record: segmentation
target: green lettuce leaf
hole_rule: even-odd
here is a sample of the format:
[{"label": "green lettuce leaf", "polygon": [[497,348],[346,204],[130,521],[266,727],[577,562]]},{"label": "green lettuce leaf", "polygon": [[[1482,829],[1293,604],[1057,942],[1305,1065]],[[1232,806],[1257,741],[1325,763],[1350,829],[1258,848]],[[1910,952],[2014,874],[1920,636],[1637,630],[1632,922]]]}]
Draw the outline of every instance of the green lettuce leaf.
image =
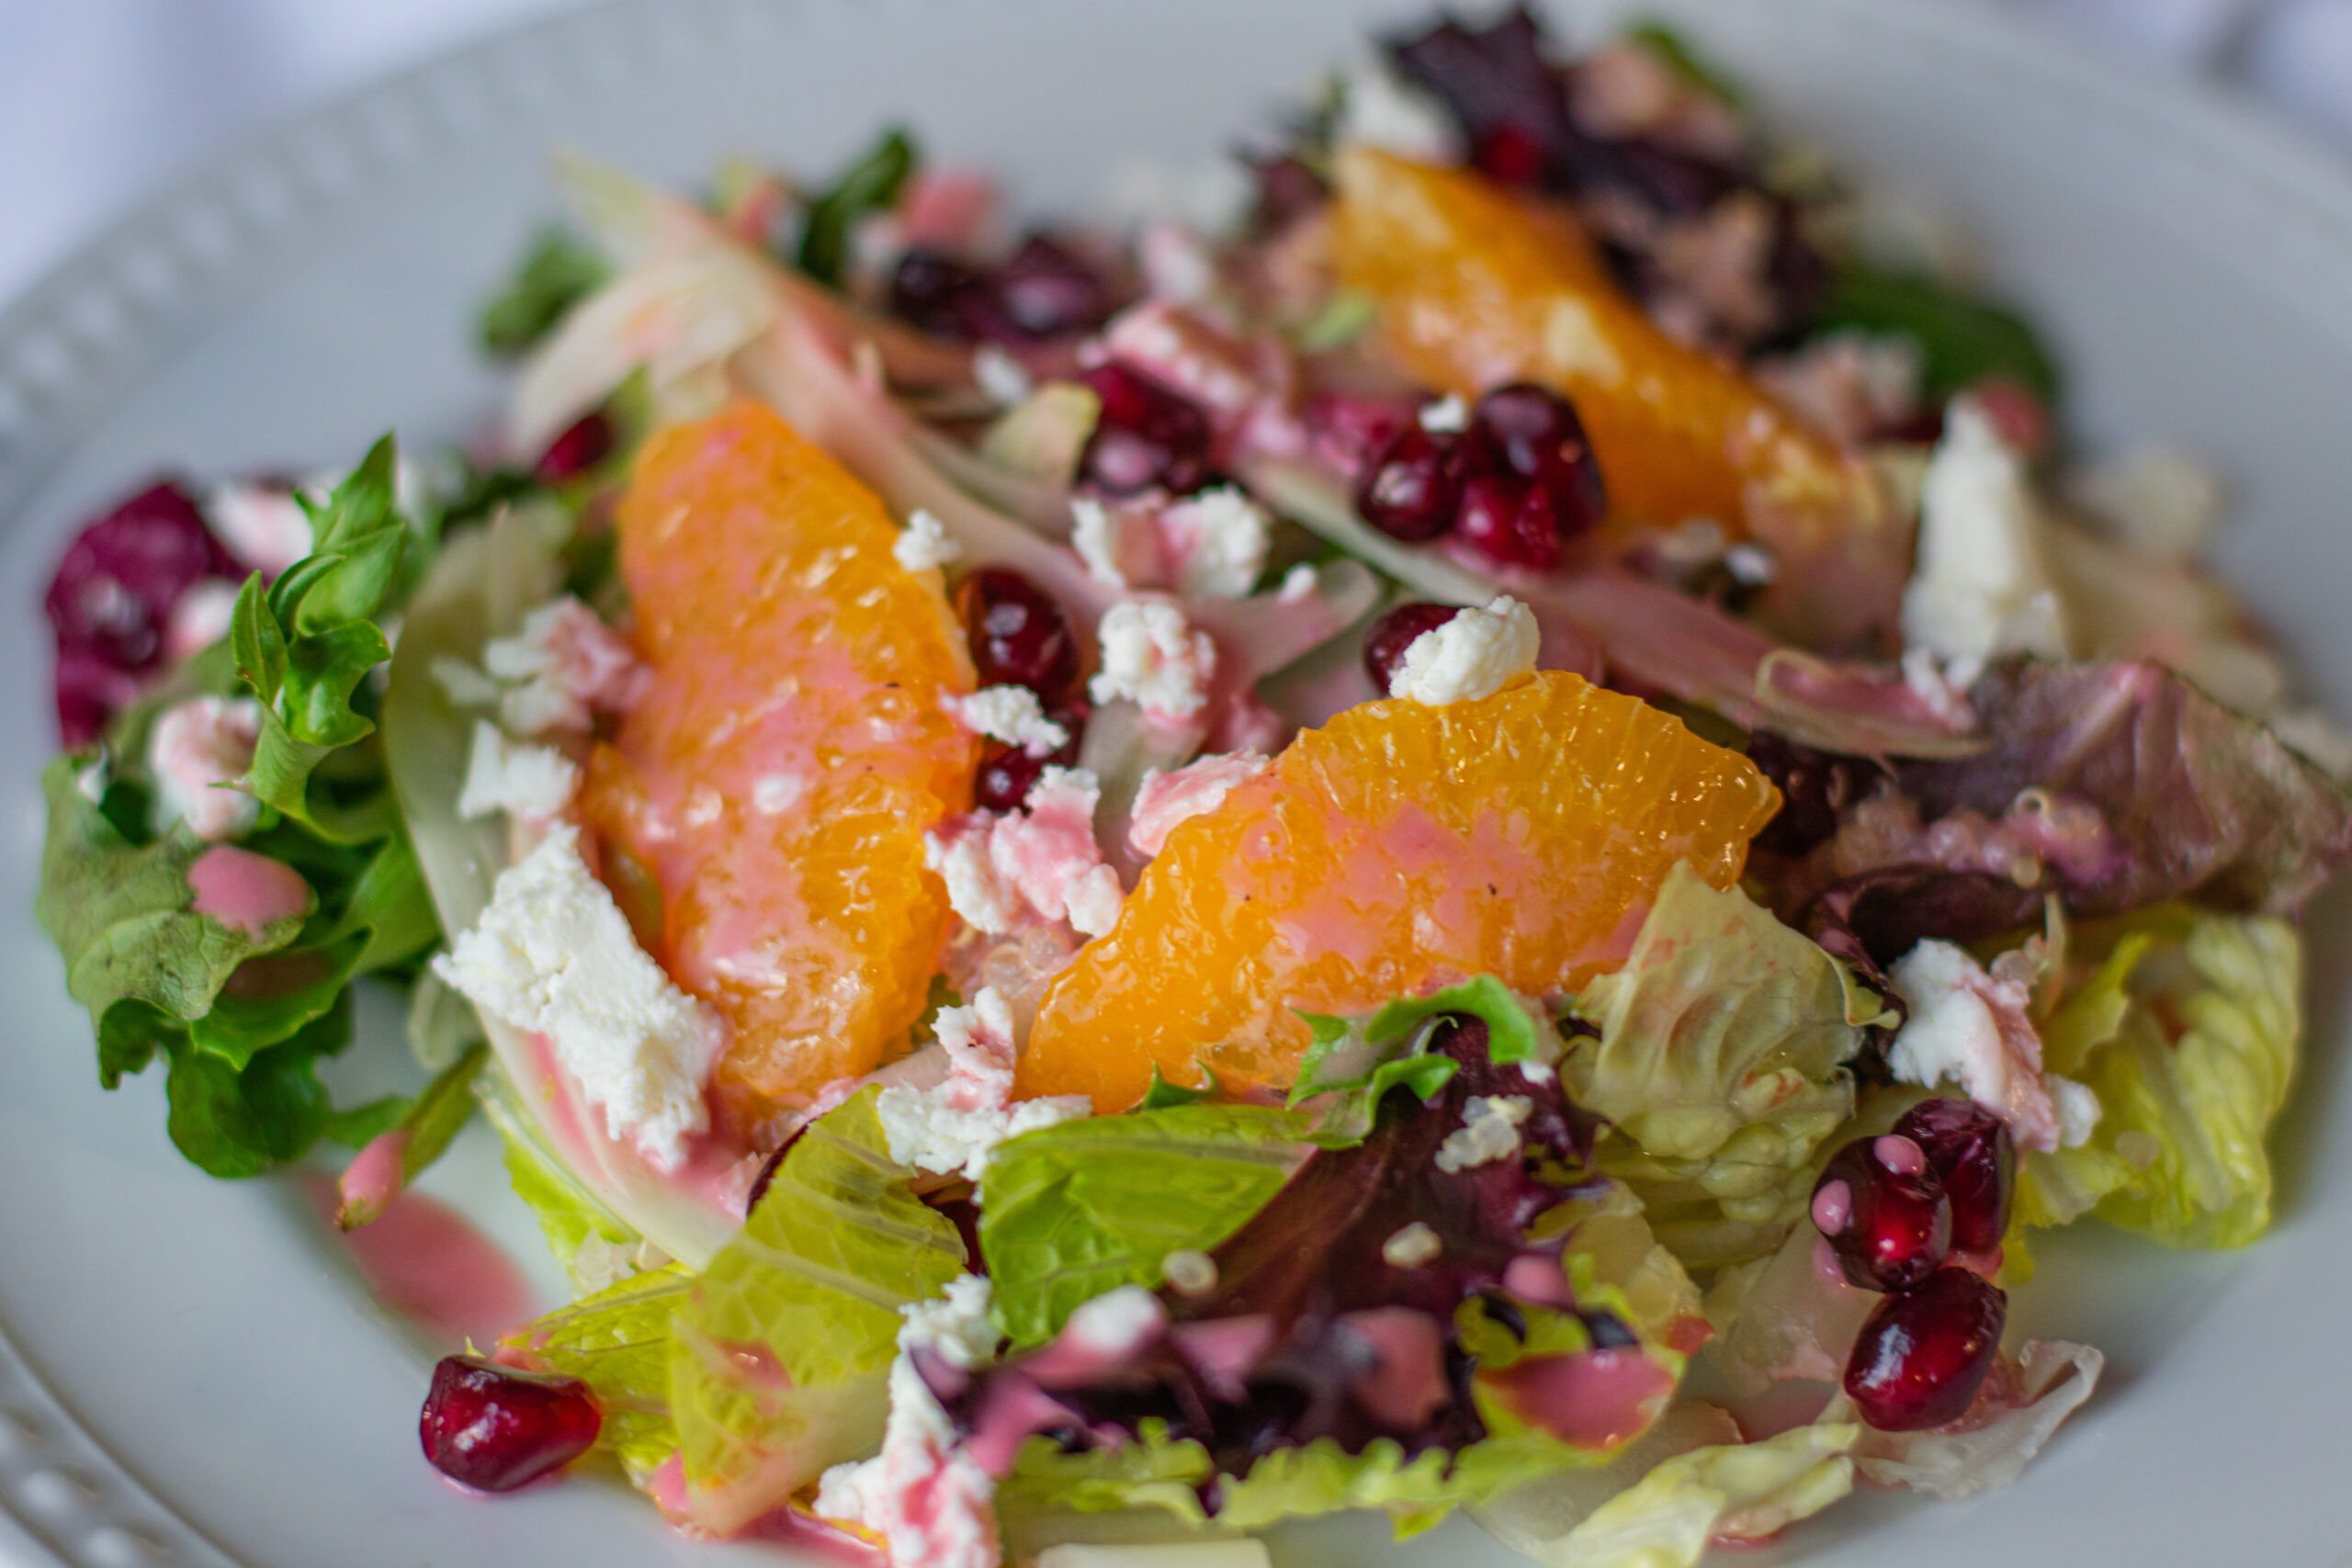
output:
[{"label": "green lettuce leaf", "polygon": [[796,260],[800,270],[826,284],[839,284],[842,279],[852,230],[859,218],[891,208],[921,159],[915,143],[905,128],[891,127],[809,205]]},{"label": "green lettuce leaf", "polygon": [[674,1315],[669,1390],[681,1437],[689,1508],[703,1528],[729,1534],[832,1465],[869,1453],[880,1441],[888,1412],[888,1378],[906,1303],[936,1296],[964,1269],[966,1253],[954,1224],[913,1196],[910,1171],[891,1160],[870,1088],[806,1129],[791,1148],[741,1232],[714,1258]]},{"label": "green lettuce leaf", "polygon": [[561,228],[548,225],[534,236],[530,248],[505,286],[483,306],[476,323],[478,340],[488,354],[503,357],[523,355],[548,334],[570,309],[609,279],[612,268],[601,253]]},{"label": "green lettuce leaf", "polygon": [[540,1125],[522,1102],[514,1082],[502,1063],[479,1075],[473,1087],[487,1119],[503,1137],[504,1161],[513,1190],[532,1211],[553,1256],[572,1276],[576,1286],[594,1289],[603,1283],[599,1272],[585,1266],[582,1250],[593,1238],[604,1245],[598,1250],[605,1254],[639,1247],[644,1240],[638,1232],[599,1199],[547,1141]]},{"label": "green lettuce leaf", "polygon": [[1758,1542],[1846,1496],[1853,1487],[1854,1463],[1848,1454],[1864,1428],[1851,1423],[1802,1427],[1765,1441],[1705,1447],[1666,1459],[1633,1485],[1601,1504],[1563,1536],[1537,1546],[1538,1560],[1567,1568],[1694,1568],[1715,1540]]},{"label": "green lettuce leaf", "polygon": [[671,1321],[686,1300],[695,1277],[684,1265],[673,1264],[634,1276],[502,1336],[501,1354],[526,1359],[534,1369],[581,1378],[593,1389],[605,1414],[596,1449],[612,1455],[639,1486],[680,1445],[679,1430],[670,1407]]},{"label": "green lettuce leaf", "polygon": [[1691,1267],[1711,1267],[1771,1252],[1793,1217],[1815,1148],[1853,1112],[1853,1084],[1846,1065],[1860,1047],[1863,1027],[1888,1018],[1882,1004],[1842,964],[1736,890],[1717,892],[1679,862],[1669,873],[1623,968],[1594,981],[1573,1005],[1576,1017],[1600,1032],[1573,1040],[1560,1067],[1570,1099],[1614,1123],[1597,1151],[1602,1168],[1630,1182],[1646,1201],[1659,1235]]},{"label": "green lettuce leaf", "polygon": [[1242,1105],[1182,1104],[1116,1116],[1085,1119],[1028,1132],[998,1146],[982,1182],[980,1243],[993,1281],[996,1321],[1018,1348],[1049,1340],[1077,1306],[1124,1284],[1159,1285],[1167,1255],[1182,1249],[1208,1250],[1226,1239],[1278,1190],[1304,1156],[1311,1119],[1301,1114]]},{"label": "green lettuce leaf", "polygon": [[1843,330],[1906,336],[1919,346],[1926,390],[1939,399],[1993,377],[2008,378],[2050,400],[2059,393],[2057,364],[2028,321],[2000,305],[1968,295],[1938,279],[1916,274],[1855,268],[1837,276],[1810,329],[1817,333]]},{"label": "green lettuce leaf", "polygon": [[1349,1018],[1301,1013],[1313,1033],[1310,1047],[1302,1059],[1287,1104],[1294,1108],[1318,1102],[1322,1116],[1309,1140],[1322,1147],[1343,1148],[1360,1145],[1372,1129],[1378,1107],[1390,1090],[1402,1085],[1426,1104],[1453,1078],[1456,1063],[1430,1050],[1438,1024],[1450,1015],[1476,1015],[1488,1026],[1488,1058],[1498,1065],[1547,1061],[1557,1053],[1557,1037],[1543,1012],[1489,974],[1425,996],[1391,1001],[1370,1014]]}]

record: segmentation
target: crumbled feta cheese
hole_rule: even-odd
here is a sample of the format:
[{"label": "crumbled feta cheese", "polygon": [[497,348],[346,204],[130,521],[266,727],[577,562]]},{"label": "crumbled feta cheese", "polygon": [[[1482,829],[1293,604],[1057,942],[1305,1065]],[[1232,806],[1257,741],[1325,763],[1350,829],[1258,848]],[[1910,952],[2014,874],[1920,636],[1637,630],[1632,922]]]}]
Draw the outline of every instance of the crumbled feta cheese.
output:
[{"label": "crumbled feta cheese", "polygon": [[1268,547],[1269,522],[1264,511],[1236,486],[1219,486],[1169,506],[1158,521],[1168,554],[1175,563],[1176,591],[1188,597],[1237,599],[1247,596],[1262,570]]},{"label": "crumbled feta cheese", "polygon": [[973,378],[982,392],[1000,407],[1012,408],[1026,400],[1033,389],[1032,379],[1023,366],[1001,345],[994,343],[984,343],[975,350],[972,361]]},{"label": "crumbled feta cheese", "polygon": [[207,498],[203,508],[208,525],[239,563],[274,578],[311,553],[313,542],[312,525],[294,492],[283,485],[231,483],[216,488]]},{"label": "crumbled feta cheese", "polygon": [[1468,608],[1409,643],[1392,677],[1389,695],[1435,705],[1483,699],[1534,668],[1540,637],[1532,614],[1522,603],[1499,595],[1483,609]]},{"label": "crumbled feta cheese", "polygon": [[1524,1096],[1471,1097],[1465,1101],[1464,1126],[1448,1135],[1435,1155],[1434,1165],[1442,1172],[1453,1173],[1518,1155],[1522,1142],[1518,1130],[1529,1118],[1534,1106],[1532,1099]]},{"label": "crumbled feta cheese", "polygon": [[1469,407],[1458,394],[1449,394],[1421,406],[1418,413],[1418,423],[1424,431],[1433,434],[1456,434],[1467,430],[1469,420]]},{"label": "crumbled feta cheese", "polygon": [[1183,1248],[1169,1252],[1162,1260],[1161,1269],[1162,1276],[1173,1289],[1185,1295],[1195,1296],[1204,1294],[1215,1288],[1218,1279],[1217,1266],[1210,1255],[1198,1249]]},{"label": "crumbled feta cheese", "polygon": [[806,781],[795,773],[769,773],[761,776],[754,781],[752,798],[754,809],[763,815],[774,816],[786,812],[806,792]]},{"label": "crumbled feta cheese", "polygon": [[910,1303],[899,1308],[905,1322],[899,1334],[899,1348],[909,1352],[927,1352],[961,1370],[972,1370],[993,1359],[1001,1337],[990,1314],[992,1285],[987,1275],[963,1274],[949,1281],[942,1297]]},{"label": "crumbled feta cheese", "polygon": [[1124,590],[1129,584],[1120,564],[1116,519],[1101,501],[1089,497],[1078,497],[1070,502],[1073,520],[1072,544],[1093,580],[1108,587]]},{"label": "crumbled feta cheese", "polygon": [[1932,652],[1923,648],[1906,649],[1901,659],[1901,669],[1905,683],[1939,719],[1958,724],[1973,723],[1967,699],[1966,692],[1981,671],[1981,662],[1972,660],[1957,660],[1949,665],[1942,664]]},{"label": "crumbled feta cheese", "polygon": [[1423,1222],[1414,1221],[1400,1228],[1385,1241],[1382,1247],[1382,1257],[1391,1266],[1401,1269],[1417,1268],[1439,1257],[1442,1251],[1442,1240],[1432,1228]]},{"label": "crumbled feta cheese", "polygon": [[240,589],[239,584],[216,578],[205,578],[190,585],[171,606],[164,631],[165,656],[175,663],[193,657],[219,642],[231,629]]},{"label": "crumbled feta cheese", "polygon": [[1887,1066],[1898,1080],[1930,1088],[1947,1078],[1958,1083],[1973,1100],[2007,1121],[2018,1147],[2048,1151],[2058,1145],[2058,1113],[2041,1077],[2041,1045],[2029,1013],[2031,988],[2025,978],[1990,975],[1965,950],[1940,941],[1921,942],[1893,966],[1888,978],[1909,1009],[1909,1016],[1888,1048]]},{"label": "crumbled feta cheese", "polygon": [[2201,553],[2219,522],[2222,511],[2221,486],[2209,468],[2195,456],[2173,447],[2143,446],[2071,473],[2065,484],[2066,498],[2102,523],[2122,543],[2139,553],[2165,559],[2185,559]]},{"label": "crumbled feta cheese", "polygon": [[253,699],[202,696],[177,703],[156,718],[149,738],[148,766],[156,784],[151,817],[159,834],[183,819],[198,838],[213,840],[233,838],[250,829],[259,817],[260,802],[232,784],[245,775],[253,764],[261,722],[260,707]]},{"label": "crumbled feta cheese", "polygon": [[1148,857],[1159,855],[1169,834],[1182,822],[1217,808],[1232,789],[1266,771],[1272,764],[1271,758],[1250,750],[1200,758],[1192,763],[1166,773],[1148,769],[1141,781],[1131,814],[1127,842],[1137,853]]},{"label": "crumbled feta cheese", "polygon": [[503,812],[515,818],[533,820],[552,818],[568,806],[580,782],[579,768],[561,753],[547,746],[511,742],[494,725],[478,719],[472,736],[468,770],[457,807],[460,818],[474,819]]},{"label": "crumbled feta cheese", "polygon": [[496,706],[500,697],[500,686],[473,663],[447,655],[436,655],[428,665],[429,674],[453,705],[462,709],[487,709]]},{"label": "crumbled feta cheese", "polygon": [[1373,147],[1420,161],[1442,164],[1458,162],[1463,152],[1460,135],[1442,105],[1424,90],[1408,83],[1376,57],[1360,61],[1341,77],[1340,111],[1333,139],[1338,147]]},{"label": "crumbled feta cheese", "polygon": [[893,541],[893,554],[899,566],[912,572],[938,568],[961,558],[964,552],[960,544],[949,537],[940,518],[926,509],[917,508],[909,514],[906,526]]},{"label": "crumbled feta cheese", "polygon": [[1216,272],[1213,254],[1195,232],[1181,225],[1162,220],[1147,226],[1137,244],[1137,255],[1149,298],[1180,305],[1192,304],[1207,297],[1216,286]]},{"label": "crumbled feta cheese", "polygon": [[484,668],[505,687],[499,699],[502,726],[516,735],[537,735],[551,729],[587,731],[595,710],[623,711],[634,704],[650,675],[626,642],[581,601],[565,595],[531,610],[516,637],[492,640],[483,650]]},{"label": "crumbled feta cheese", "polygon": [[2059,1147],[2078,1148],[2088,1143],[2104,1111],[2097,1093],[2087,1085],[2053,1074],[2044,1074],[2043,1082],[2054,1107]]},{"label": "crumbled feta cheese", "polygon": [[1063,1331],[1064,1341],[1107,1361],[1123,1361],[1136,1355],[1159,1336],[1168,1322],[1166,1308],[1152,1292],[1139,1284],[1124,1285],[1086,1302],[1070,1314]]},{"label": "crumbled feta cheese", "polygon": [[1947,412],[1945,433],[1928,471],[1923,491],[1916,572],[1904,595],[1901,622],[1906,645],[1948,660],[1986,660],[2002,654],[2025,651],[2062,659],[2068,652],[2059,598],[2043,555],[2041,518],[2018,455],[2005,444],[1986,412],[1972,398],[1955,399]]},{"label": "crumbled feta cheese", "polygon": [[1320,587],[1320,576],[1313,566],[1302,563],[1291,568],[1284,577],[1277,592],[1277,602],[1285,604],[1300,603],[1313,596]]},{"label": "crumbled feta cheese", "polygon": [[946,696],[942,705],[969,732],[1019,747],[1034,759],[1047,756],[1066,745],[1069,738],[1066,728],[1046,716],[1035,693],[1027,687],[1003,684],[982,689],[967,696]]},{"label": "crumbled feta cheese", "polygon": [[1770,583],[1776,573],[1776,562],[1768,548],[1750,541],[1736,544],[1725,551],[1723,558],[1725,568],[1736,581],[1744,586],[1759,587]]},{"label": "crumbled feta cheese", "polygon": [[1016,1102],[1010,1100],[1016,1054],[1014,1025],[1008,1003],[994,987],[983,987],[968,1005],[941,1010],[933,1028],[950,1064],[944,1079],[925,1089],[901,1083],[884,1088],[876,1105],[895,1161],[937,1174],[959,1173],[978,1181],[997,1144],[1020,1133],[1091,1114],[1091,1103],[1086,1097],[1051,1097]]},{"label": "crumbled feta cheese", "polygon": [[718,1022],[676,986],[639,945],[614,899],[581,858],[577,829],[560,823],[525,860],[500,874],[480,921],[435,963],[435,973],[489,1014],[517,1029],[543,1033],[587,1100],[603,1109],[609,1136],[630,1139],[656,1167],[672,1170],[684,1159],[685,1140],[708,1126],[702,1085],[718,1039]]},{"label": "crumbled feta cheese", "polygon": [[1018,886],[998,868],[990,852],[997,818],[989,812],[976,812],[948,821],[925,835],[925,867],[944,878],[952,911],[974,930],[992,933],[1012,929],[1023,901]]},{"label": "crumbled feta cheese", "polygon": [[1149,716],[1170,719],[1190,718],[1205,707],[1217,658],[1214,641],[1207,633],[1193,629],[1179,607],[1168,602],[1129,600],[1111,606],[1098,626],[1102,666],[1090,683],[1090,693],[1098,704],[1127,698],[1139,704]]},{"label": "crumbled feta cheese", "polygon": [[873,1460],[833,1466],[821,1475],[813,1508],[821,1517],[862,1528],[883,1539],[890,1568],[999,1568],[1002,1556],[992,1501],[997,1483],[964,1450],[952,1423],[915,1368],[912,1352],[903,1349],[893,1362],[888,1378],[889,1407],[881,1450]]}]

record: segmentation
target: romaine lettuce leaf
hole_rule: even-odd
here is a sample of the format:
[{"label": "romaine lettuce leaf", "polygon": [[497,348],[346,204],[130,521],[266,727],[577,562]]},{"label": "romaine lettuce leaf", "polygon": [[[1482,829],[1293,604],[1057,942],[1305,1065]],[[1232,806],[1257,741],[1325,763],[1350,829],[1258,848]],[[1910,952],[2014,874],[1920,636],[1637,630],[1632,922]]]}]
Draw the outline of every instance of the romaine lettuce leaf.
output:
[{"label": "romaine lettuce leaf", "polygon": [[682,1265],[673,1264],[626,1280],[503,1335],[499,1343],[501,1358],[523,1361],[533,1369],[581,1378],[594,1390],[604,1415],[596,1448],[612,1455],[639,1486],[680,1445],[679,1429],[670,1409],[671,1318],[686,1299],[695,1277]]},{"label": "romaine lettuce leaf", "polygon": [[1705,1447],[1667,1459],[1555,1540],[1537,1544],[1536,1560],[1563,1568],[1694,1568],[1713,1540],[1760,1541],[1849,1495],[1855,1468],[1848,1454],[1863,1429],[1856,1423],[1801,1427],[1762,1442]]},{"label": "romaine lettuce leaf", "polygon": [[1061,1123],[1023,1134],[998,1146],[981,1185],[979,1241],[994,1285],[997,1322],[1018,1347],[1051,1339],[1074,1308],[1123,1284],[1159,1285],[1166,1256],[1181,1249],[1209,1250],[1233,1233],[1277,1191],[1307,1153],[1302,1138],[1311,1122],[1303,1115],[1243,1105],[1190,1104]]},{"label": "romaine lettuce leaf", "polygon": [[1318,1102],[1323,1113],[1310,1141],[1335,1149],[1361,1143],[1374,1125],[1377,1109],[1393,1088],[1405,1087],[1425,1103],[1433,1099],[1456,1070],[1453,1057],[1431,1049],[1441,1026],[1449,1019],[1475,1018],[1485,1023],[1487,1059],[1493,1064],[1546,1066],[1558,1055],[1558,1039],[1543,1010],[1517,995],[1490,974],[1424,996],[1393,1000],[1370,1014],[1349,1018],[1302,1013],[1312,1032],[1312,1043],[1302,1060],[1288,1101],[1292,1107]]},{"label": "romaine lettuce leaf", "polygon": [[[1894,1433],[1864,1427],[1850,1452],[1865,1477],[1882,1485],[1901,1485],[1951,1502],[2013,1483],[2071,1413],[2092,1395],[2103,1368],[2104,1357],[2097,1348],[2061,1341],[2027,1341],[2014,1361],[2004,1353],[1996,1363],[1968,1412],[1949,1428]],[[1855,1420],[1852,1403],[1840,1393],[1819,1418],[1824,1424]]]},{"label": "romaine lettuce leaf", "polygon": [[1668,874],[1623,968],[1594,981],[1574,1003],[1575,1016],[1599,1032],[1574,1039],[1559,1066],[1571,1099],[1615,1124],[1596,1150],[1602,1168],[1632,1184],[1650,1208],[1652,1224],[1686,1264],[1706,1268],[1760,1255],[1779,1244],[1815,1146],[1853,1113],[1853,1084],[1846,1065],[1860,1048],[1863,1028],[1888,1017],[1879,998],[1858,983],[1849,969],[1735,889],[1718,892],[1679,863]]},{"label": "romaine lettuce leaf", "polygon": [[935,1296],[965,1269],[966,1250],[954,1224],[912,1194],[910,1171],[892,1161],[870,1088],[810,1125],[794,1143],[741,1233],[713,1258],[674,1314],[668,1386],[681,1437],[688,1507],[700,1526],[725,1535],[774,1506],[830,1466],[870,1453],[883,1434],[888,1405],[887,1382],[906,1303]]},{"label": "romaine lettuce leaf", "polygon": [[572,306],[609,280],[611,265],[597,250],[559,226],[541,228],[506,285],[482,307],[476,322],[477,338],[485,351],[499,357],[519,355],[540,342]]},{"label": "romaine lettuce leaf", "polygon": [[572,1274],[576,1288],[595,1289],[605,1283],[594,1270],[583,1268],[583,1249],[594,1241],[603,1252],[640,1247],[642,1236],[609,1208],[551,1147],[503,1064],[494,1064],[475,1079],[474,1089],[485,1115],[503,1138],[505,1167],[514,1193],[531,1209],[556,1260]]}]

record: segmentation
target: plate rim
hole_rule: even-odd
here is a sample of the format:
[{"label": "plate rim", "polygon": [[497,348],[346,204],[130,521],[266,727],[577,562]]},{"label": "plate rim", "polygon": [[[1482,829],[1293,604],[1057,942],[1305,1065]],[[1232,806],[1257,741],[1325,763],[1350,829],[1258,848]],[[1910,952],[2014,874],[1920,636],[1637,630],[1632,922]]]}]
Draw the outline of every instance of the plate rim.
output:
[{"label": "plate rim", "polygon": [[[531,84],[549,67],[569,72],[600,34],[684,28],[699,37],[725,30],[729,18],[756,13],[881,9],[843,0],[600,0],[521,23],[362,83],[232,141],[137,200],[0,304],[0,531],[20,527],[25,504],[72,449],[233,299],[278,231],[363,199],[371,188],[504,122],[530,119],[548,96]],[[2008,77],[2037,77],[2035,91],[2074,99],[2084,118],[2110,128],[2155,124],[2174,152],[2238,184],[2240,195],[2352,254],[2352,161],[2246,96],[2200,76],[2172,74],[2101,52],[2048,20],[1979,0],[1801,0],[1808,8],[1896,37],[1908,48],[1942,48],[1956,65]],[[0,1562],[23,1568],[131,1568],[164,1561],[231,1568],[239,1561],[164,1505],[49,1387],[0,1317]],[[904,10],[958,0],[879,0]],[[1544,12],[1574,11],[1574,0],[1537,0]]]}]

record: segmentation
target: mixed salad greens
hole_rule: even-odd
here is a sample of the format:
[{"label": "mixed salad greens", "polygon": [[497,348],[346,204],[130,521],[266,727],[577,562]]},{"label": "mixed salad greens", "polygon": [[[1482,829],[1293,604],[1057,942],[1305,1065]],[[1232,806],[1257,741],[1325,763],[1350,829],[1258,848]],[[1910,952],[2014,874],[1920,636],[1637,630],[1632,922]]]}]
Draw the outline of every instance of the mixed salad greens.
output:
[{"label": "mixed salad greens", "polygon": [[[1021,231],[991,187],[891,130],[829,183],[733,163],[693,202],[573,158],[558,168],[582,230],[547,230],[478,323],[482,348],[516,367],[507,418],[468,453],[420,464],[383,439],[345,474],[153,486],[79,535],[49,592],[60,719],[39,911],[93,1021],[105,1087],[163,1060],[173,1143],[209,1175],[250,1178],[345,1145],[342,1224],[372,1223],[481,1111],[580,1298],[436,1369],[420,1431],[445,1473],[500,1492],[571,1464],[615,1468],[689,1530],[816,1544],[900,1568],[1119,1562],[1073,1542],[1190,1540],[1209,1562],[1263,1562],[1247,1533],[1289,1517],[1373,1507],[1408,1536],[1462,1510],[1540,1562],[1653,1568],[1773,1536],[1870,1481],[1955,1499],[2011,1482],[2098,1381],[2095,1348],[2003,1338],[2036,1233],[2088,1218],[2176,1247],[2244,1247],[2270,1222],[2267,1135],[2301,1043],[2300,908],[2352,851],[2352,742],[2301,707],[2252,619],[2198,559],[2220,502],[2202,468],[2169,449],[2090,457],[2067,444],[2057,367],[2025,319],[1979,294],[1950,220],[1846,182],[1816,151],[1770,141],[1734,83],[1671,31],[1647,26],[1571,59],[1520,13],[1385,38],[1242,157],[1216,211],[1166,178],[1140,221]],[[360,982],[405,989],[421,1093],[338,1107],[316,1070],[348,1047]]]}]

